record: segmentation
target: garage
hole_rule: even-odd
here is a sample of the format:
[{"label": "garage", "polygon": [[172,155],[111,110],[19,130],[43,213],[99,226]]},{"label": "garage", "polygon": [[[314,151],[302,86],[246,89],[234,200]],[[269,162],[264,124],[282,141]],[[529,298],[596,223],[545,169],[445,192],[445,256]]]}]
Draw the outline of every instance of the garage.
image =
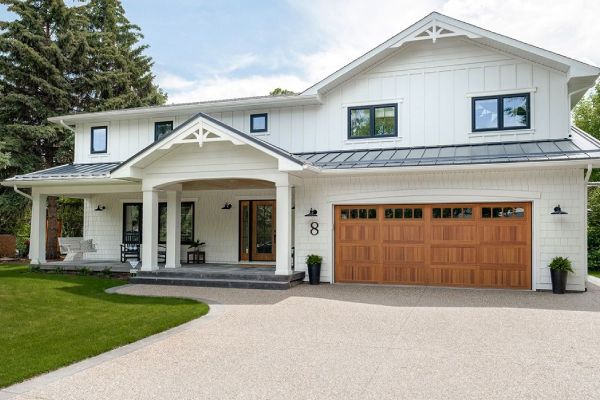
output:
[{"label": "garage", "polygon": [[531,289],[531,203],[475,203],[473,204],[353,205],[335,206],[335,282],[455,286],[497,288]]}]

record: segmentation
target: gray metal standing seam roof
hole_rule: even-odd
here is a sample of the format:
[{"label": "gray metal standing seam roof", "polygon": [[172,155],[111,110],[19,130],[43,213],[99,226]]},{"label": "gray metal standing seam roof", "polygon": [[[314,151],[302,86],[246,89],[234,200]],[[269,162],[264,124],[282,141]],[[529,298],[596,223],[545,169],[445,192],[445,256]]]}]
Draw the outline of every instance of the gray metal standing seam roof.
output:
[{"label": "gray metal standing seam roof", "polygon": [[457,145],[429,146],[398,148],[372,149],[316,152],[294,154],[314,166],[325,169],[342,169],[388,167],[482,164],[489,164],[519,162],[561,160],[596,158],[600,157],[600,148],[584,149],[580,148],[571,139],[558,139],[553,140],[492,143],[484,143]]},{"label": "gray metal standing seam roof", "polygon": [[121,163],[89,163],[87,164],[70,164],[58,166],[43,170],[33,172],[28,174],[18,175],[8,180],[22,181],[39,180],[56,180],[78,178],[108,178],[110,175],[110,171]]},{"label": "gray metal standing seam roof", "polygon": [[[571,127],[571,138],[532,141],[480,143],[470,144],[372,149],[313,152],[291,154],[268,143],[260,145],[288,158],[323,169],[344,169],[390,167],[425,166],[513,163],[549,161],[584,160],[600,159],[600,141],[575,127]],[[68,164],[13,177],[9,181],[55,180],[109,178],[112,171],[126,162],[119,163]]]}]

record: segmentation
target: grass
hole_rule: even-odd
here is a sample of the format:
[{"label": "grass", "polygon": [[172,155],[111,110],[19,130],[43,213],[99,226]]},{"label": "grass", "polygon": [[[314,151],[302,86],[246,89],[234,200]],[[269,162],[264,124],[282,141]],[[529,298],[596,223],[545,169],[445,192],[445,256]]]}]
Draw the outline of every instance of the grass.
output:
[{"label": "grass", "polygon": [[600,278],[600,271],[588,271],[588,274],[593,276],[596,277]]},{"label": "grass", "polygon": [[178,325],[208,313],[207,304],[185,299],[143,297],[104,293],[105,289],[127,283],[122,281],[91,276],[80,276],[29,272],[26,266],[0,265],[0,387],[4,387],[34,376],[107,351]]}]

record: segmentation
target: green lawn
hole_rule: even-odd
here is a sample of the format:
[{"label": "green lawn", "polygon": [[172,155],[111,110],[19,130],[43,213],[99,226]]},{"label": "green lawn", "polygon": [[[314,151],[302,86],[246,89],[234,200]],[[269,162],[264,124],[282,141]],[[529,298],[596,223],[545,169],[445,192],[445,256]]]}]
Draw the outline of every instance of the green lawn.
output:
[{"label": "green lawn", "polygon": [[114,348],[162,331],[203,315],[209,311],[206,304],[184,299],[143,297],[104,293],[105,289],[127,283],[123,281],[87,276],[60,275],[49,273],[33,273],[23,266],[0,265],[0,388],[31,377],[107,351]]},{"label": "green lawn", "polygon": [[588,271],[588,274],[593,276],[596,277],[600,278],[600,271]]}]

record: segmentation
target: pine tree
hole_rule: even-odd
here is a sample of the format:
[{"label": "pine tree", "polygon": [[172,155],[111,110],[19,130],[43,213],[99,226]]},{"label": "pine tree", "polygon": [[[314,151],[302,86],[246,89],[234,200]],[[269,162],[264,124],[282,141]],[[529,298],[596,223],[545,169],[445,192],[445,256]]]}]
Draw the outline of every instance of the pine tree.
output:
[{"label": "pine tree", "polygon": [[[71,132],[46,120],[49,116],[71,112],[74,98],[71,81],[77,79],[73,71],[82,49],[83,42],[71,29],[73,10],[66,7],[62,0],[0,0],[16,17],[12,22],[0,21],[0,179],[10,176],[56,165],[70,160],[72,137]],[[0,193],[0,203],[3,208],[1,229],[9,231],[16,229],[27,203],[4,188]],[[51,219],[49,223],[48,258],[56,257],[56,221]],[[49,198],[49,215],[56,215],[56,198]]]},{"label": "pine tree", "polygon": [[86,111],[98,111],[155,105],[163,104],[167,97],[154,83],[154,76],[151,70],[153,63],[150,57],[143,54],[148,46],[139,43],[143,38],[140,28],[129,21],[119,0],[91,0],[87,5],[85,10],[89,23],[87,40],[91,48],[91,60],[85,82],[84,95],[81,107]]}]

